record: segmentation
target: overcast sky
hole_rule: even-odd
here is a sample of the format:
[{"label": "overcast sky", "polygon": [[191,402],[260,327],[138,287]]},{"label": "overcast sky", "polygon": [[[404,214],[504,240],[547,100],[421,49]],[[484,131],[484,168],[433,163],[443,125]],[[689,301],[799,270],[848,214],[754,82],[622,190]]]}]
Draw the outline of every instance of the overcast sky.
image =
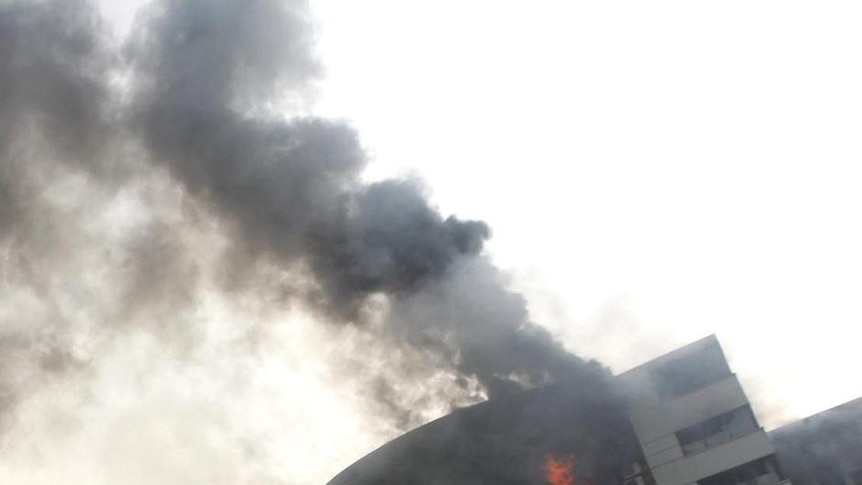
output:
[{"label": "overcast sky", "polygon": [[[372,160],[363,176],[368,181],[394,177],[418,177],[442,214],[487,221],[494,232],[486,250],[507,275],[509,286],[526,295],[531,316],[579,355],[596,358],[618,372],[715,332],[767,429],[862,396],[858,371],[862,283],[862,191],[862,90],[862,6],[857,2],[652,2],[310,0],[316,19],[316,50],[325,70],[310,99],[266,105],[280,115],[315,114],[351,122]],[[231,220],[140,145],[120,139],[101,154],[132,174],[122,180],[64,163],[65,153],[38,150],[14,152],[35,167],[20,192],[26,219],[10,242],[0,240],[1,340],[0,399],[0,483],[41,484],[323,483],[344,467],[405,429],[446,413],[450,404],[473,402],[449,367],[428,369],[434,359],[386,340],[380,329],[322,324],[292,294],[291,272],[263,257],[242,260],[250,286],[224,289],[221,260],[235,258]],[[136,8],[147,1],[97,0],[120,40],[128,31]],[[122,69],[109,74],[120,100],[130,82]],[[404,408],[413,412],[405,422],[396,417]]]},{"label": "overcast sky", "polygon": [[576,2],[440,1],[436,2],[316,0],[321,36],[319,47],[327,72],[317,110],[352,120],[375,159],[369,177],[419,173],[443,211],[487,220],[495,231],[490,250],[529,296],[534,318],[556,331],[573,350],[601,359],[619,371],[707,334],[716,333],[768,425],[806,415],[862,395],[862,379],[857,378],[862,286],[862,140],[862,29],[862,6],[857,2]]}]

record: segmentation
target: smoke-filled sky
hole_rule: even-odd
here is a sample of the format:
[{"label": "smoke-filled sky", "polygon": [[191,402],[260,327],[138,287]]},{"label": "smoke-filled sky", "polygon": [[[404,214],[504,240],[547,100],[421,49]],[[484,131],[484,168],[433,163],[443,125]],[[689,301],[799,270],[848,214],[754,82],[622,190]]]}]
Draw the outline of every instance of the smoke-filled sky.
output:
[{"label": "smoke-filled sky", "polygon": [[861,318],[862,177],[862,62],[860,58],[862,7],[856,2],[553,2],[429,2],[320,0],[314,3],[323,19],[321,50],[328,72],[320,109],[352,118],[375,157],[372,175],[417,171],[424,176],[442,208],[487,221],[495,232],[487,247],[527,296],[536,319],[560,334],[570,348],[622,370],[705,335],[716,333],[768,425],[807,415],[862,395],[862,381],[856,375]]},{"label": "smoke-filled sky", "polygon": [[771,426],[862,395],[854,352],[859,342],[862,231],[858,221],[862,67],[858,59],[860,7],[852,2],[752,2],[572,5],[568,2],[448,2],[313,0],[160,0],[133,2],[70,0],[3,0],[0,11],[0,483],[320,484],[371,448],[454,407],[548,382],[566,382],[590,392],[603,392],[607,376],[709,333],[717,333],[764,422]]}]

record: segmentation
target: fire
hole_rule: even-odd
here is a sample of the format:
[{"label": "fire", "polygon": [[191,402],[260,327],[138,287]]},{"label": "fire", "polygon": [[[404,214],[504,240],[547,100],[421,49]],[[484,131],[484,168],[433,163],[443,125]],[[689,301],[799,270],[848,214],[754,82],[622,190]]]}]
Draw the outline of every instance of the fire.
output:
[{"label": "fire", "polygon": [[549,485],[575,485],[573,470],[576,460],[572,454],[571,456],[558,460],[550,456],[546,456],[545,463],[545,475]]}]

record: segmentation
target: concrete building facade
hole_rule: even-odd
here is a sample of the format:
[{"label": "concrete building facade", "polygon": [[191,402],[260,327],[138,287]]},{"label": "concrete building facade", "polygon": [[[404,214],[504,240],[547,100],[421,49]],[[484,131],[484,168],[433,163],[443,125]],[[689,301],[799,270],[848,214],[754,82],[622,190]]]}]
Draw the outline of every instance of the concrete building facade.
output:
[{"label": "concrete building facade", "polygon": [[730,368],[716,336],[709,336],[645,363],[609,380],[609,395],[559,385],[531,390],[461,409],[393,440],[341,472],[328,485],[473,484],[548,485],[543,472],[548,457],[576,456],[575,483],[642,485],[772,485],[800,485],[862,485],[862,398],[767,433],[758,422],[739,380]]},{"label": "concrete building facade", "polygon": [[790,482],[784,478],[767,434],[758,423],[740,383],[729,367],[716,336],[710,336],[666,354],[619,375],[618,379],[629,398],[629,416],[650,472],[657,485],[771,485]]}]

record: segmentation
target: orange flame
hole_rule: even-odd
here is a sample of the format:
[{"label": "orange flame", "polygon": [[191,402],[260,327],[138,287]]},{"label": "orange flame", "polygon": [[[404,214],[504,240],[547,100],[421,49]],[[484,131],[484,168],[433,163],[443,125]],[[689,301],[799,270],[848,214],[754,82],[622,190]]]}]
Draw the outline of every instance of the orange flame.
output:
[{"label": "orange flame", "polygon": [[550,456],[546,456],[545,465],[545,474],[549,485],[575,485],[573,470],[576,460],[573,455],[563,459],[558,460]]}]

